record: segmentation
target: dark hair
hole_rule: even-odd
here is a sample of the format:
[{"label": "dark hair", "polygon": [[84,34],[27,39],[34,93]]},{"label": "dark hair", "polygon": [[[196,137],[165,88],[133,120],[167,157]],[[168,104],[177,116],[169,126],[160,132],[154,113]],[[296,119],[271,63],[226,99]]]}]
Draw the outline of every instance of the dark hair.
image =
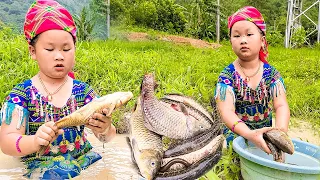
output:
[{"label": "dark hair", "polygon": [[[38,33],[35,37],[31,39],[30,44],[30,45],[34,47],[35,46],[38,39],[39,39],[39,35],[41,34],[43,33],[41,33],[39,34]],[[76,43],[76,41],[74,37],[73,37],[71,33],[69,34],[72,36],[74,44]]]}]

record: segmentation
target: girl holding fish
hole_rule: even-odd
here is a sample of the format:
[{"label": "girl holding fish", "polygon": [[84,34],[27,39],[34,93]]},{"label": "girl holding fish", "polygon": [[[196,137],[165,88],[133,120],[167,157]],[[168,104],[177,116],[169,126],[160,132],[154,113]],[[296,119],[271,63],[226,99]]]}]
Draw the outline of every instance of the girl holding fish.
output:
[{"label": "girl holding fish", "polygon": [[[27,166],[27,173],[24,175],[29,178],[52,179],[66,179],[79,175],[81,170],[84,169],[102,157],[98,154],[90,150],[93,148],[87,140],[84,131],[84,126],[59,129],[54,125],[54,122],[70,114],[76,110],[92,101],[97,95],[91,87],[85,83],[71,78],[68,75],[75,63],[75,55],[76,27],[71,15],[65,8],[55,1],[49,0],[38,0],[32,4],[27,13],[24,25],[24,33],[29,45],[29,52],[32,58],[37,61],[39,68],[39,72],[33,77],[15,86],[7,97],[0,114],[2,124],[0,135],[1,148],[4,154],[15,156],[22,156],[22,160]],[[116,132],[115,128],[111,123],[111,111],[104,109],[104,114],[96,113],[93,115],[86,127],[90,128],[98,139],[103,142],[108,142],[114,137]],[[49,145],[42,157],[36,157],[36,152],[43,146]]]},{"label": "girl holding fish", "polygon": [[235,134],[239,135],[252,142],[258,147],[267,153],[271,153],[263,138],[263,134],[271,129],[272,123],[272,107],[274,108],[276,120],[275,127],[287,133],[289,123],[290,113],[286,97],[286,93],[283,79],[278,71],[267,62],[268,50],[268,46],[266,38],[266,24],[260,12],[255,7],[247,6],[240,9],[228,18],[228,25],[232,49],[237,56],[236,60],[225,68],[221,73],[219,77],[215,92],[215,97],[221,117],[226,126],[224,132],[227,138],[227,144],[234,139]]}]

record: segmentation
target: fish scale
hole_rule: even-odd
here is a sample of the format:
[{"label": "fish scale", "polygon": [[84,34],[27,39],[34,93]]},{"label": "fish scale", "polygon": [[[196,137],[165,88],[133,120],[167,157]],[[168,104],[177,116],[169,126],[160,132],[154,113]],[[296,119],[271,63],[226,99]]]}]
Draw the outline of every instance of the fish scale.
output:
[{"label": "fish scale", "polygon": [[205,124],[204,124],[182,112],[179,112],[165,105],[158,100],[154,95],[154,88],[156,87],[156,83],[153,74],[146,74],[144,76],[141,88],[141,105],[143,110],[145,125],[148,129],[156,133],[170,138],[177,139],[186,139],[193,136],[199,132],[204,131]]},{"label": "fish scale", "polygon": [[[140,99],[138,97],[135,111],[131,115],[129,122],[129,135],[131,150],[132,148],[133,158],[139,169],[140,173],[144,178],[149,180],[153,179],[153,178],[160,167],[161,160],[163,156],[163,149],[161,136],[147,129],[144,124],[143,116],[140,103]],[[154,162],[154,166],[150,165]]]},{"label": "fish scale", "polygon": [[167,94],[161,99],[166,100],[171,100],[187,104],[196,109],[202,113],[212,122],[214,122],[214,120],[211,114],[201,105],[191,98],[180,94]]}]

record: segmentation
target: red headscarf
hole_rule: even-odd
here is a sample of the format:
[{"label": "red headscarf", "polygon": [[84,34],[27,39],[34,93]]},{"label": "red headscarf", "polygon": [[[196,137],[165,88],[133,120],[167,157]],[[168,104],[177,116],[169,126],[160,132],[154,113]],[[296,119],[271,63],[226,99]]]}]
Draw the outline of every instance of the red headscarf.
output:
[{"label": "red headscarf", "polygon": [[[29,44],[34,37],[48,30],[52,30],[54,29],[59,30],[63,30],[69,32],[73,37],[76,42],[76,26],[70,13],[62,6],[57,2],[53,0],[36,0],[30,7],[26,15],[24,25],[24,33],[27,40]],[[69,72],[70,77],[74,78],[74,72]]]},{"label": "red headscarf", "polygon": [[32,4],[27,13],[25,18],[24,27],[24,34],[29,44],[33,38],[37,35],[45,31],[55,29],[60,30],[64,30],[71,33],[75,41],[76,39],[76,27],[72,17],[68,10],[66,9],[57,2],[53,0],[37,0]]},{"label": "red headscarf", "polygon": [[[228,18],[228,27],[230,31],[232,27],[236,22],[245,20],[254,23],[263,33],[265,37],[266,33],[266,24],[262,15],[255,7],[250,6],[246,6],[240,9]],[[261,48],[259,53],[259,57],[262,62],[267,63],[268,49],[268,45],[265,39],[264,43],[265,49]]]}]

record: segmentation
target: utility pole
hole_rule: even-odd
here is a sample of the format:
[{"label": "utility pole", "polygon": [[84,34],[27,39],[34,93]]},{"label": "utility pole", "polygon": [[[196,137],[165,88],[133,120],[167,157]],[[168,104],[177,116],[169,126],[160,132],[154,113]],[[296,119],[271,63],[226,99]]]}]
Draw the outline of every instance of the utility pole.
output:
[{"label": "utility pole", "polygon": [[318,5],[319,7],[318,20],[318,40],[317,38],[318,45],[320,42],[320,0]]},{"label": "utility pole", "polygon": [[[320,39],[320,0],[316,0],[313,4],[302,11],[303,0],[288,0],[287,20],[287,24],[285,34],[285,47],[287,48],[291,48],[295,46],[297,44],[294,44],[291,40],[292,36],[297,29],[301,27],[302,27],[301,21],[301,17],[302,15],[306,17],[315,27],[315,29],[305,36],[305,43],[310,44],[307,40],[308,37],[314,33],[318,32],[318,36],[317,40],[319,43]],[[319,9],[318,24],[311,19],[311,18],[307,16],[306,12],[318,4],[319,5]]]},{"label": "utility pole", "polygon": [[217,0],[217,15],[216,30],[217,42],[219,45],[220,41],[220,0]]},{"label": "utility pole", "polygon": [[107,0],[107,39],[111,38],[110,37],[110,0]]}]

